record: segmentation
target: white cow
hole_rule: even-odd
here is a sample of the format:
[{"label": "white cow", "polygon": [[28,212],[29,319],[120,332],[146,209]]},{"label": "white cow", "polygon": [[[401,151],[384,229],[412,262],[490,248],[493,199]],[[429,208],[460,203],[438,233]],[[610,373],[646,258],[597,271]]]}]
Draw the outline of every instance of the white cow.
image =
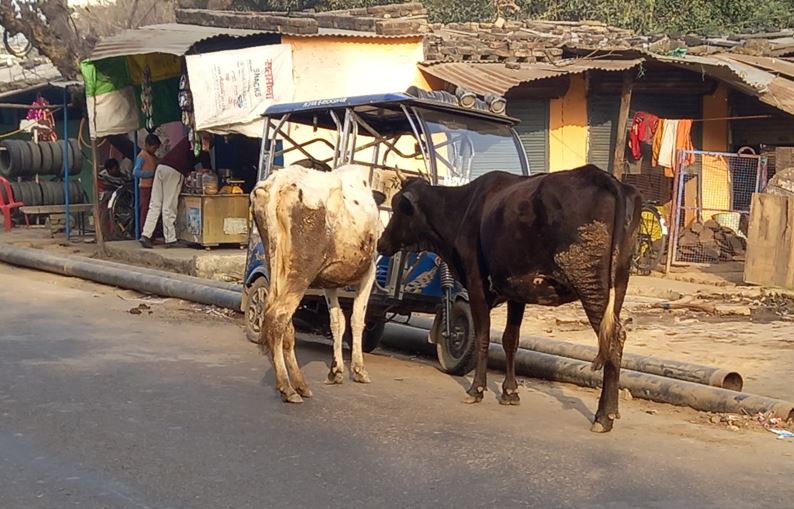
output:
[{"label": "white cow", "polygon": [[252,190],[251,201],[255,223],[266,247],[270,272],[270,287],[264,303],[260,348],[270,354],[276,378],[276,386],[285,402],[299,403],[311,393],[295,357],[295,334],[292,318],[308,287],[324,289],[329,311],[334,344],[334,358],[326,383],[342,384],[344,368],[342,353],[342,340],[345,329],[345,317],[338,300],[337,289],[353,286],[357,288],[351,317],[352,339],[351,377],[356,382],[369,383],[370,379],[364,367],[361,342],[368,299],[375,277],[376,245],[383,228],[377,208],[384,197],[370,188],[370,168],[358,165],[345,165],[329,173],[293,165],[273,173]]}]

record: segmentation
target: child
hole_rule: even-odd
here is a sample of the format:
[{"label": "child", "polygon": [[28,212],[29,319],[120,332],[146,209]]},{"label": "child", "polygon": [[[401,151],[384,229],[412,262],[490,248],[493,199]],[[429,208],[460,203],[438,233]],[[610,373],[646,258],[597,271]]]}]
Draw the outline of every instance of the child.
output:
[{"label": "child", "polygon": [[140,213],[139,226],[143,228],[149,208],[155,171],[157,167],[158,161],[155,155],[161,144],[160,139],[155,134],[147,134],[143,148],[136,158],[135,165],[133,169],[133,176],[139,179],[139,209]]}]

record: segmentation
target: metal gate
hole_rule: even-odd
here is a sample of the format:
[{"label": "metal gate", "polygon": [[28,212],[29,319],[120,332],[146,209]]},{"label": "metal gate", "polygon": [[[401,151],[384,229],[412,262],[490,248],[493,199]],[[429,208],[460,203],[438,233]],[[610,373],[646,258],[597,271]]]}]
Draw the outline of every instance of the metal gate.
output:
[{"label": "metal gate", "polygon": [[766,185],[766,157],[731,153],[696,151],[678,151],[679,170],[674,185],[673,218],[670,239],[671,263],[715,263],[727,261],[743,261],[746,248],[746,238],[752,194],[761,191]]}]

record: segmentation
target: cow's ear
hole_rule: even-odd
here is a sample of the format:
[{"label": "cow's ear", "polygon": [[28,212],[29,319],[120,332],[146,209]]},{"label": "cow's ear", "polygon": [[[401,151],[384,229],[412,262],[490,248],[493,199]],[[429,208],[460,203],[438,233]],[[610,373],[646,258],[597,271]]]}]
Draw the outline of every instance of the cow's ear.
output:
[{"label": "cow's ear", "polygon": [[414,195],[409,191],[400,195],[400,199],[398,205],[400,211],[406,215],[410,216],[414,214],[415,207],[414,203],[415,199]]},{"label": "cow's ear", "polygon": [[374,190],[373,189],[372,194],[377,206],[379,207],[384,203],[386,199],[386,195],[380,191]]}]

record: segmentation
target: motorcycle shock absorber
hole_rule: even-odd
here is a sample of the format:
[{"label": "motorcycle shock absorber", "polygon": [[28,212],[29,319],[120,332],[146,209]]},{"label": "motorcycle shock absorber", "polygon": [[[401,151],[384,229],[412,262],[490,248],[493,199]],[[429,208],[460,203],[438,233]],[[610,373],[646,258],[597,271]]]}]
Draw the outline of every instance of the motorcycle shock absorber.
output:
[{"label": "motorcycle shock absorber", "polygon": [[446,262],[441,261],[439,266],[440,274],[440,284],[444,294],[444,311],[443,316],[444,334],[447,339],[451,336],[451,324],[452,302],[452,291],[454,284],[454,279]]}]

